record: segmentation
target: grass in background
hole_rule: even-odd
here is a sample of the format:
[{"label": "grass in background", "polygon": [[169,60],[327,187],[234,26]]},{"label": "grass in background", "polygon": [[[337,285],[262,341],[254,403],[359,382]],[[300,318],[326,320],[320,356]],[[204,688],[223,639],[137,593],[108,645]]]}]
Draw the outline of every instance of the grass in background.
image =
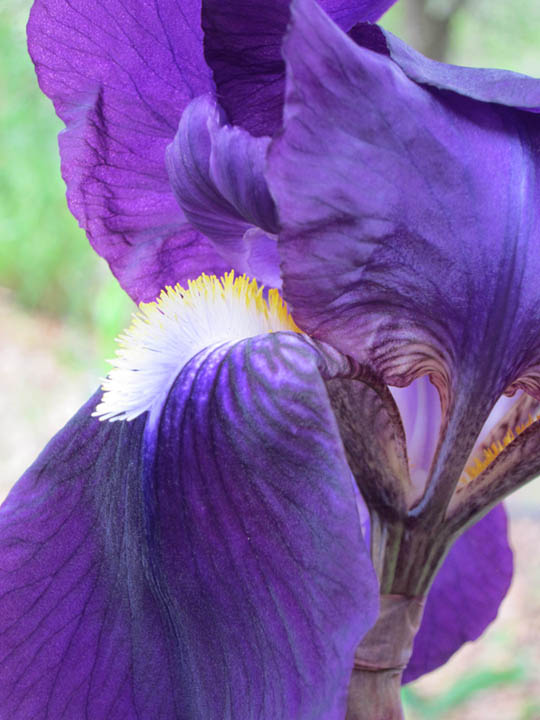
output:
[{"label": "grass in background", "polygon": [[56,116],[51,103],[39,90],[31,61],[26,50],[25,26],[31,2],[17,0],[4,0],[0,14],[0,204],[0,285],[11,289],[16,302],[30,311],[52,315],[79,327],[90,335],[95,349],[95,357],[88,358],[88,362],[101,364],[99,356],[112,354],[112,339],[124,326],[133,306],[112,276],[106,264],[92,250],[85,235],[67,209],[64,184],[61,178],[57,136],[63,125]]}]

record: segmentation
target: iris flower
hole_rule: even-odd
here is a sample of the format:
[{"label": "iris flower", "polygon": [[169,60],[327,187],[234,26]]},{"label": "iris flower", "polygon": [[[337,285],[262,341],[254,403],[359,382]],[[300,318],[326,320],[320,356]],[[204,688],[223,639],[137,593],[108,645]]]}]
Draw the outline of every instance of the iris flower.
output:
[{"label": "iris flower", "polygon": [[501,499],[540,471],[538,444],[540,288],[539,217],[540,83],[509,72],[457,68],[427,60],[373,23],[391,3],[387,0],[278,1],[196,0],[35,0],[29,24],[29,44],[41,86],[66,124],[59,145],[69,206],[120,282],[140,307],[105,384],[60,431],[11,491],[0,511],[0,718],[8,720],[336,719],[353,718],[399,717],[398,686],[442,664],[465,641],[476,638],[494,617],[511,580],[512,562]]}]

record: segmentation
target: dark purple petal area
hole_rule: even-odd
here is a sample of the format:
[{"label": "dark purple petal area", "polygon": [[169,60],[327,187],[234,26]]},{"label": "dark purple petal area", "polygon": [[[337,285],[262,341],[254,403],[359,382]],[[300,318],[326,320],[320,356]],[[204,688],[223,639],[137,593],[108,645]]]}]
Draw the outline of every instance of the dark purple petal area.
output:
[{"label": "dark purple petal area", "polygon": [[153,299],[164,286],[198,276],[204,270],[220,274],[229,268],[206,239],[191,230],[172,194],[165,167],[165,150],[175,134],[182,111],[193,97],[210,89],[211,79],[203,57],[199,0],[162,0],[158,3],[141,3],[136,0],[89,1],[74,3],[64,0],[35,0],[28,27],[29,46],[42,90],[53,100],[57,113],[67,125],[60,137],[63,176],[66,182],[69,206],[98,253],[106,258],[122,285],[136,301]]},{"label": "dark purple petal area", "polygon": [[[285,68],[281,50],[282,40],[289,21],[289,0],[228,0],[202,0],[205,56],[209,65],[212,69],[219,100],[232,124],[240,125],[256,136],[271,135],[280,127],[282,118]],[[375,22],[396,0],[322,0],[320,5],[334,21],[347,30],[360,21]]]},{"label": "dark purple petal area", "polygon": [[238,272],[245,273],[266,285],[277,287],[281,285],[276,236],[278,226],[274,203],[269,193],[264,175],[269,138],[254,138],[245,130],[224,125],[219,108],[211,97],[205,95],[193,100],[184,113],[174,140],[168,148],[166,158],[170,182],[180,206],[191,224],[211,240],[219,251]]},{"label": "dark purple petal area", "polygon": [[144,542],[140,478],[144,420],[140,418],[131,424],[106,424],[90,417],[100,396],[97,392],[49,445],[13,489],[0,509],[0,703],[3,717],[18,720],[54,718],[62,719],[87,718],[119,720],[144,717],[149,714],[158,718],[175,717],[174,700],[170,673],[165,670],[170,657],[161,620],[142,562]]},{"label": "dark purple petal area", "polygon": [[[463,418],[476,406],[481,417],[471,420],[472,431],[479,430],[492,404],[512,381],[536,393],[540,353],[540,257],[539,198],[540,122],[539,115],[416,84],[389,57],[355,45],[311,0],[293,1],[294,20],[284,46],[288,74],[284,133],[274,141],[269,154],[269,182],[284,229],[279,240],[284,294],[298,324],[310,334],[371,365],[389,384],[404,385],[422,374],[431,374],[446,403],[458,386],[467,406]],[[508,75],[518,87],[523,87],[523,77]],[[468,77],[464,69],[459,78],[479,77],[476,69]]]},{"label": "dark purple petal area", "polygon": [[103,423],[90,416],[99,398],[96,394],[55,439],[14,488],[0,511],[0,707],[8,720],[89,718],[93,720],[254,719],[342,720],[354,648],[376,616],[377,585],[361,536],[353,483],[319,370],[323,358],[297,335],[275,333],[201,353],[180,372],[156,425],[150,426],[144,415],[131,422]]},{"label": "dark purple petal area", "polygon": [[494,619],[510,585],[513,567],[512,552],[508,544],[506,512],[500,504],[457,540],[438,573],[428,596],[422,623],[414,644],[413,654],[403,677],[403,682],[407,683],[445,663],[463,643],[477,639]]}]

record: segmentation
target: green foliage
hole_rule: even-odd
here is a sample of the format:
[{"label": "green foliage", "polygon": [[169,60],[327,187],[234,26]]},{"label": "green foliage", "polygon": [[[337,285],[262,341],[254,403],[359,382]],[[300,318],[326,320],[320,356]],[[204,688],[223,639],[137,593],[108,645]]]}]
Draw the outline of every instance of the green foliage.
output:
[{"label": "green foliage", "polygon": [[427,699],[414,690],[414,685],[403,687],[402,695],[404,706],[419,720],[438,720],[444,718],[449,711],[456,710],[461,707],[479,693],[487,691],[492,688],[499,688],[506,685],[512,685],[522,683],[525,677],[525,670],[519,665],[501,671],[484,668],[464,674],[445,691],[434,698]]},{"label": "green foliage", "polygon": [[470,0],[457,12],[453,22],[449,61],[458,64],[509,69],[540,78],[540,54],[539,50],[540,4],[535,0],[518,0],[514,2],[507,2],[488,0]]},{"label": "green foliage", "polygon": [[[447,5],[458,7],[450,22],[450,40],[447,61],[455,64],[471,66],[503,68],[540,77],[539,29],[540,25],[540,3],[536,0],[517,0],[510,2],[503,0],[464,0],[460,2],[453,0],[425,0],[426,11],[436,14],[438,7]],[[383,18],[382,25],[408,42],[414,34],[410,26],[409,5],[420,0],[399,0]]]}]

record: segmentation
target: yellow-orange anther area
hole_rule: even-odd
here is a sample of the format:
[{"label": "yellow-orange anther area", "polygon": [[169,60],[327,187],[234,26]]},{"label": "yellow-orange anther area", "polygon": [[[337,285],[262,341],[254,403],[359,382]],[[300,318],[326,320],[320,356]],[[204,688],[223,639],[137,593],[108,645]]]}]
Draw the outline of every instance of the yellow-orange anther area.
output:
[{"label": "yellow-orange anther area", "polygon": [[277,289],[266,292],[256,281],[245,276],[236,277],[232,271],[220,278],[204,274],[189,283],[187,289],[179,285],[165,288],[155,302],[141,303],[130,327],[119,338],[119,350],[111,363],[113,367],[103,384],[103,397],[94,414],[102,420],[131,420],[162,402],[180,371],[197,353],[220,344],[236,342],[262,334],[284,331],[300,332]]},{"label": "yellow-orange anther area", "polygon": [[525,423],[516,426],[514,430],[510,429],[507,432],[502,441],[497,441],[491,444],[488,448],[484,448],[482,459],[476,458],[473,463],[467,466],[465,470],[467,477],[463,476],[460,481],[465,483],[478,477],[504,450],[511,442],[527,428],[535,422],[540,419],[540,414],[535,417],[529,414],[529,418]]}]

